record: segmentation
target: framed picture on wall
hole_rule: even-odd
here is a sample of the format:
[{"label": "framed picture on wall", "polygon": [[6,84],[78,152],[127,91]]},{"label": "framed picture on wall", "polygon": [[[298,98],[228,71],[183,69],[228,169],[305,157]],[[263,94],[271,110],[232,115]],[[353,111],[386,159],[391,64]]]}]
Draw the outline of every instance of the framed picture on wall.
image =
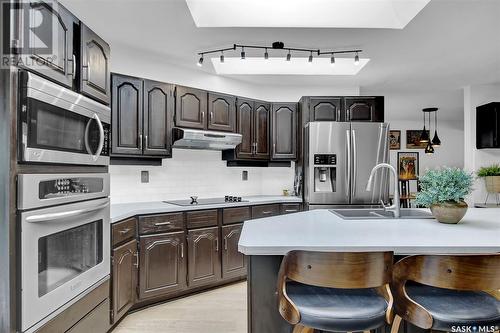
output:
[{"label": "framed picture on wall", "polygon": [[419,152],[398,152],[398,171],[400,180],[413,180],[418,179],[419,169]]},{"label": "framed picture on wall", "polygon": [[401,149],[401,131],[399,130],[390,130],[389,133],[389,146],[391,150],[397,150]]},{"label": "framed picture on wall", "polygon": [[[420,140],[422,130],[406,130],[406,148],[409,149],[425,149],[427,145],[427,143],[421,143]],[[428,134],[429,136],[429,132],[427,129]]]}]

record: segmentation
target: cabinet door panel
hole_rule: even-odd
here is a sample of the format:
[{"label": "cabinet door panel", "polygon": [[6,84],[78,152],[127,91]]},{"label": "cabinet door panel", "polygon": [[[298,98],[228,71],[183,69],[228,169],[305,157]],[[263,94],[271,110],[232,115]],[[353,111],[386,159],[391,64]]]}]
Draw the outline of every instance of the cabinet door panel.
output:
[{"label": "cabinet door panel", "polygon": [[346,114],[348,121],[357,121],[380,122],[384,122],[384,108],[383,97],[345,97],[345,104]]},{"label": "cabinet door panel", "polygon": [[[28,3],[24,3],[25,8],[29,13],[29,18],[24,20],[20,17],[16,17],[19,25],[19,35],[13,37],[21,43],[19,53],[27,54],[34,61],[36,61],[37,66],[25,66],[25,62],[20,63],[20,67],[24,67],[34,71],[69,88],[73,88],[73,83],[75,72],[73,54],[74,24],[78,24],[78,19],[71,14],[68,10],[56,2],[34,1]],[[47,37],[48,40],[35,39],[29,41],[30,35]],[[37,24],[36,19],[43,16],[43,24]],[[19,15],[23,15],[26,13],[19,11]],[[57,40],[52,40],[53,36]]]},{"label": "cabinet door panel", "polygon": [[254,101],[247,99],[242,99],[238,98],[237,103],[237,132],[242,135],[242,142],[237,146],[236,151],[237,158],[243,159],[247,159],[252,158],[253,148],[253,117]]},{"label": "cabinet door panel", "polygon": [[272,120],[272,159],[295,159],[297,156],[297,105],[294,103],[273,103]]},{"label": "cabinet door panel", "polygon": [[105,104],[109,104],[110,98],[110,73],[109,69],[110,53],[110,47],[106,42],[85,25],[81,24],[80,78],[80,92]]},{"label": "cabinet door panel", "polygon": [[201,90],[189,88],[187,87],[177,86],[176,91],[175,114],[176,126],[181,127],[200,129],[206,129],[207,98],[207,92]]},{"label": "cabinet door panel", "polygon": [[212,130],[233,132],[235,131],[236,115],[235,105],[236,101],[235,97],[226,95],[216,94],[210,93],[208,96],[208,129]]},{"label": "cabinet door panel", "polygon": [[257,102],[255,103],[254,120],[254,135],[255,149],[254,158],[259,159],[269,159],[270,155],[269,145],[270,113],[270,104],[266,103]]},{"label": "cabinet door panel", "polygon": [[345,117],[342,117],[341,113],[342,107],[342,97],[330,97],[328,98],[310,98],[310,121],[345,121]]},{"label": "cabinet door panel", "polygon": [[246,263],[245,256],[238,251],[238,244],[242,229],[243,224],[236,224],[238,225],[223,226],[222,229],[223,249],[222,270],[223,278],[225,279],[244,276],[246,275]]},{"label": "cabinet door panel", "polygon": [[171,156],[171,135],[173,102],[172,89],[171,85],[163,83],[146,80],[144,83],[144,145],[144,155]]},{"label": "cabinet door panel", "polygon": [[138,155],[142,154],[143,111],[142,98],[142,80],[135,78],[117,75],[113,75],[112,94],[113,98],[112,103],[112,154],[129,154]]},{"label": "cabinet door panel", "polygon": [[137,241],[134,239],[112,250],[112,298],[113,322],[118,321],[133,305],[136,299],[137,266],[136,268],[137,256]]},{"label": "cabinet door panel", "polygon": [[177,233],[162,234],[140,237],[139,297],[143,299],[160,295],[164,295],[184,289],[186,286],[186,265],[184,249],[185,240],[185,236],[184,232],[175,232]]},{"label": "cabinet door panel", "polygon": [[221,276],[220,248],[219,239],[219,227],[201,229],[188,231],[188,260],[189,264],[188,273],[188,283],[189,287],[193,287],[212,283],[220,280]]}]

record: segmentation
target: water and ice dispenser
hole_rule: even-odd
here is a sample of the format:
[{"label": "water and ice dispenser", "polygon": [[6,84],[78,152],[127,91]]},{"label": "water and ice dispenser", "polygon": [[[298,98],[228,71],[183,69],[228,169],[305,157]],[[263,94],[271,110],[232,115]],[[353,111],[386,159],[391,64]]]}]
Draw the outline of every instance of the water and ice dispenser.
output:
[{"label": "water and ice dispenser", "polygon": [[336,154],[314,154],[314,192],[336,192],[337,166],[336,167],[337,161]]}]

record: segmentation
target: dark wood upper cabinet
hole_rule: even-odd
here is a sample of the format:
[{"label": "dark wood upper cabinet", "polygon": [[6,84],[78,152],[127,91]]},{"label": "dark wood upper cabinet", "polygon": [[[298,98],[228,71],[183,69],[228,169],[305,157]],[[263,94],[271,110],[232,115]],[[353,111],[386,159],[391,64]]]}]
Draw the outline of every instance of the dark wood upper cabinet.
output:
[{"label": "dark wood upper cabinet", "polygon": [[[47,24],[42,24],[32,27],[20,17],[13,17],[18,28],[14,30],[17,35],[12,36],[18,41],[20,48],[18,52],[29,56],[34,62],[35,60],[38,66],[25,66],[25,62],[21,62],[20,66],[36,72],[41,75],[71,89],[74,84],[74,78],[76,74],[76,60],[73,55],[74,45],[74,25],[78,26],[79,20],[74,16],[65,8],[56,2],[36,1],[31,1],[28,3],[21,3],[30,13],[30,17],[35,17],[35,13],[43,18],[44,22],[50,22]],[[57,36],[57,40],[51,43],[49,52],[35,42],[29,40],[29,35],[42,36]],[[21,15],[25,14],[21,11],[16,11]],[[48,52],[51,56],[46,56]]]},{"label": "dark wood upper cabinet", "polygon": [[252,158],[253,152],[254,143],[253,126],[253,119],[254,101],[249,99],[237,98],[237,132],[242,135],[242,143],[239,144],[236,149],[236,154],[237,158],[244,159],[248,159]]},{"label": "dark wood upper cabinet", "polygon": [[188,231],[188,261],[189,265],[188,270],[188,283],[189,287],[192,287],[204,285],[218,281],[221,277],[221,263],[219,235],[219,227],[210,227],[212,228],[207,228]]},{"label": "dark wood upper cabinet", "polygon": [[112,154],[142,155],[143,133],[143,83],[142,79],[118,75],[112,75]]},{"label": "dark wood upper cabinet", "polygon": [[137,268],[137,241],[134,239],[112,250],[112,323],[116,322],[134,305],[136,298]]},{"label": "dark wood upper cabinet", "polygon": [[171,132],[173,119],[172,115],[173,105],[173,98],[172,85],[164,83],[144,80],[144,92],[143,96],[144,102],[144,127],[143,131],[144,139],[144,146],[143,155],[152,155],[171,156]]},{"label": "dark wood upper cabinet", "polygon": [[223,251],[222,254],[222,277],[225,279],[244,276],[246,275],[246,263],[245,256],[238,251],[238,243],[241,233],[243,225],[241,224],[234,225],[222,226]]},{"label": "dark wood upper cabinet", "polygon": [[220,131],[235,132],[236,124],[236,97],[227,95],[212,93],[208,93],[208,120],[207,129],[212,130]]},{"label": "dark wood upper cabinet", "polygon": [[139,297],[141,300],[153,297],[164,295],[182,290],[186,287],[185,235],[184,231],[171,233],[146,236],[141,236],[139,243],[140,262],[139,267]]},{"label": "dark wood upper cabinet", "polygon": [[383,97],[345,97],[344,100],[345,115],[347,121],[356,121],[379,122],[384,122],[384,101]]},{"label": "dark wood upper cabinet", "polygon": [[270,104],[263,102],[255,102],[254,111],[254,146],[255,144],[254,153],[254,158],[259,159],[269,159],[270,155],[269,143],[270,123]]},{"label": "dark wood upper cabinet", "polygon": [[181,86],[177,86],[175,96],[175,126],[198,129],[206,129],[207,119],[206,115],[207,109],[207,92],[205,91]]},{"label": "dark wood upper cabinet", "polygon": [[108,44],[88,27],[81,23],[80,28],[80,81],[80,92],[105,104],[109,104],[110,100],[110,71],[109,67],[110,61],[110,48]]},{"label": "dark wood upper cabinet", "polygon": [[476,149],[493,148],[500,148],[500,102],[493,102],[476,107]]},{"label": "dark wood upper cabinet", "polygon": [[272,110],[272,147],[271,145],[272,153],[271,158],[277,160],[284,159],[288,160],[297,158],[297,103],[273,103]]},{"label": "dark wood upper cabinet", "polygon": [[310,121],[345,121],[345,119],[342,115],[342,97],[329,97],[321,98],[311,97],[309,104],[309,117]]}]

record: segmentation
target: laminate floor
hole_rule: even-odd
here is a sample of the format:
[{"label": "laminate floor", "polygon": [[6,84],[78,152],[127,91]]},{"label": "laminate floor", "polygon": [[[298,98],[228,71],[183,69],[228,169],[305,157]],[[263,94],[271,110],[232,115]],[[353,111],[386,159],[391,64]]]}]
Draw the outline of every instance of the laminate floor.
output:
[{"label": "laminate floor", "polygon": [[152,307],[127,315],[113,331],[113,333],[247,333],[247,305],[246,282],[242,282],[173,301]]}]

